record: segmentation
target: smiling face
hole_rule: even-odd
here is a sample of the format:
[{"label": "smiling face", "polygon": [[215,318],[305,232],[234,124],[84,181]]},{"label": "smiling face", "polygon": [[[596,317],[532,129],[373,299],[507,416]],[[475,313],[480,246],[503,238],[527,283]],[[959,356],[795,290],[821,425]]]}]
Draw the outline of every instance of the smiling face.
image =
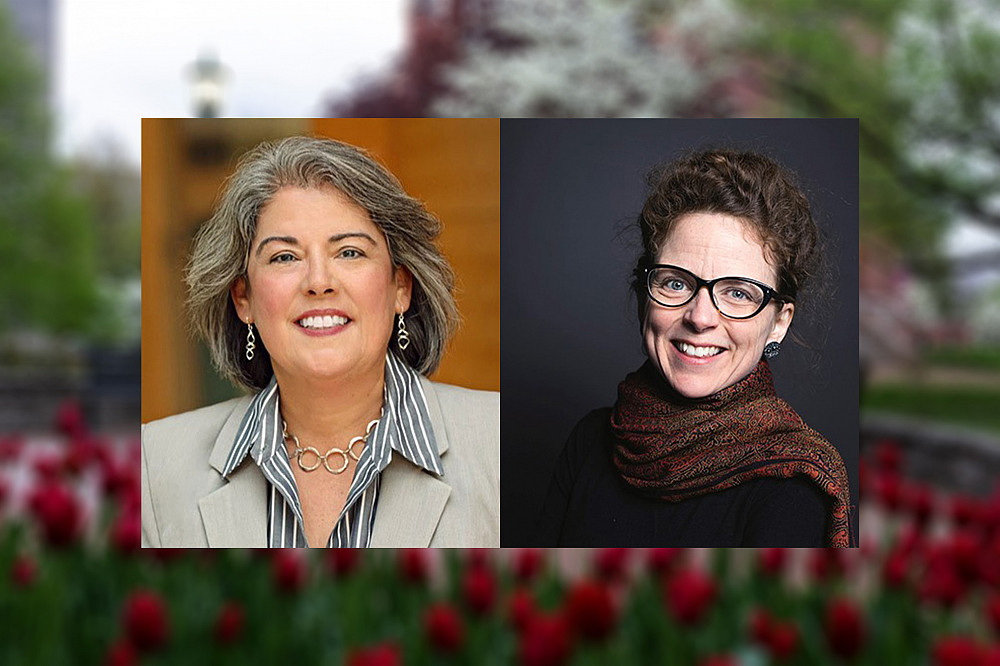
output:
[{"label": "smiling face", "polygon": [[393,267],[386,239],[364,210],[333,187],[310,188],[281,187],[260,213],[248,260],[249,286],[240,278],[230,291],[239,316],[254,323],[269,354],[278,383],[297,380],[380,378],[384,370],[384,359],[396,314],[409,307],[412,279],[407,270]]},{"label": "smiling face", "polygon": [[[783,340],[795,312],[792,304],[769,304],[752,319],[734,320],[722,316],[714,306],[707,289],[700,289],[688,304],[675,308],[662,307],[648,298],[643,325],[643,334],[646,351],[665,379],[677,392],[688,398],[706,397],[734,384],[751,372],[760,359],[767,342]],[[776,269],[766,258],[763,246],[752,229],[737,218],[717,213],[692,213],[677,220],[656,257],[656,263],[679,266],[706,280],[722,277],[747,277],[774,287],[777,282]]]}]

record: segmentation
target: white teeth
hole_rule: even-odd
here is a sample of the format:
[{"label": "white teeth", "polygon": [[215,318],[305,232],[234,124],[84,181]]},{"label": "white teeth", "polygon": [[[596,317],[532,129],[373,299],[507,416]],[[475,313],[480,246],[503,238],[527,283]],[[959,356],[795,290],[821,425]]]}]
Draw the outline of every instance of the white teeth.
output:
[{"label": "white teeth", "polygon": [[698,357],[702,357],[713,356],[723,351],[722,348],[711,346],[703,347],[699,347],[683,342],[678,342],[677,346],[681,352],[687,355]]},{"label": "white teeth", "polygon": [[330,328],[334,326],[345,325],[348,321],[347,317],[340,316],[328,316],[310,316],[299,320],[299,325],[305,328],[316,329]]}]

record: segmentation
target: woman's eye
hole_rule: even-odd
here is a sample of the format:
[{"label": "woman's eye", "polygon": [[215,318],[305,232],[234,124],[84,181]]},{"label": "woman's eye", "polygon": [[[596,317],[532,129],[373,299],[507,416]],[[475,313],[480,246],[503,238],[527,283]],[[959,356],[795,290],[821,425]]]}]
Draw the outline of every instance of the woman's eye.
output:
[{"label": "woman's eye", "polygon": [[276,255],[270,259],[270,263],[287,263],[295,260],[295,256],[291,253],[285,252]]},{"label": "woman's eye", "polygon": [[664,287],[669,290],[678,291],[684,290],[686,287],[685,283],[682,280],[675,279],[671,280],[667,280],[664,284]]},{"label": "woman's eye", "polygon": [[340,256],[349,259],[361,258],[365,255],[359,250],[355,248],[345,248],[340,252]]}]

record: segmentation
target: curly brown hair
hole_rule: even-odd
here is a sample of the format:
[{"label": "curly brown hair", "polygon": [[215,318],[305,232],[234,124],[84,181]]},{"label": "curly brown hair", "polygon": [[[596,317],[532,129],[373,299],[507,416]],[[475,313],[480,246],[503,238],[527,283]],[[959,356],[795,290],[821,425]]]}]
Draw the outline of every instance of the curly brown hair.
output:
[{"label": "curly brown hair", "polygon": [[[685,215],[693,213],[719,213],[739,218],[755,231],[763,244],[767,258],[776,266],[778,279],[777,290],[787,301],[795,301],[803,287],[820,271],[822,262],[819,230],[813,218],[808,200],[790,171],[769,157],[758,153],[723,149],[712,149],[691,153],[653,170],[646,179],[650,192],[637,221],[641,231],[643,251],[637,263],[637,272],[655,262],[660,249],[677,221]],[[641,318],[646,294],[643,281],[636,277],[631,284],[639,301]]]}]

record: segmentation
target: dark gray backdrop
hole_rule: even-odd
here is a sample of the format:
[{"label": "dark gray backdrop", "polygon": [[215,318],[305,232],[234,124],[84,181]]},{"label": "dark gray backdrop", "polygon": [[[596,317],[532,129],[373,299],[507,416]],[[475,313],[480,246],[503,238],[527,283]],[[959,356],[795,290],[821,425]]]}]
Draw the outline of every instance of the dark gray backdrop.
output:
[{"label": "dark gray backdrop", "polygon": [[780,356],[772,362],[778,393],[840,450],[850,477],[853,505],[858,499],[858,316],[857,301],[858,161],[857,120],[800,119],[696,120],[657,119],[653,120],[503,120],[501,126],[501,282],[502,286],[501,539],[502,546],[552,546],[552,542],[531,543],[530,535],[557,456],[574,424],[591,409],[614,404],[618,383],[645,360],[633,297],[629,294],[629,275],[639,251],[639,236],[633,225],[645,199],[645,173],[684,150],[722,145],[765,152],[797,173],[828,242],[828,259],[834,269],[831,294],[819,303],[819,324],[799,307],[791,327],[819,352],[806,351],[787,336]]}]

